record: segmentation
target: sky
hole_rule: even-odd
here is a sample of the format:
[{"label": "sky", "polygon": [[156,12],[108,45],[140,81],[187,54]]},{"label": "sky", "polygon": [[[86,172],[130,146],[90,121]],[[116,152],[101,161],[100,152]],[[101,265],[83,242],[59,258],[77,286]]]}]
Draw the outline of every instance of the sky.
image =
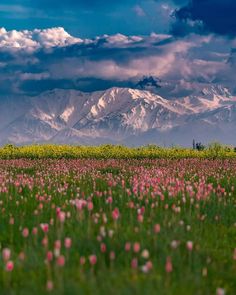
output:
[{"label": "sky", "polygon": [[36,95],[42,92],[56,88],[71,88],[87,91],[99,90],[114,86],[132,86],[145,76],[154,76],[175,86],[171,91],[172,95],[176,96],[201,84],[206,85],[218,84],[229,88],[234,94],[236,90],[235,83],[236,59],[236,0],[121,0],[117,1],[105,0],[7,0],[0,3],[0,96],[13,95]]}]

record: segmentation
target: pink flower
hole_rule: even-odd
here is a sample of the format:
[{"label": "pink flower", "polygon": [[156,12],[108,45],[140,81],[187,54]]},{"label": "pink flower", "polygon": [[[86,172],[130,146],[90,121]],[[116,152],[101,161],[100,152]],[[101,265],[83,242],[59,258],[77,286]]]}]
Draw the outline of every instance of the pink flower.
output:
[{"label": "pink flower", "polygon": [[60,207],[57,207],[56,210],[57,217],[61,211]]},{"label": "pink flower", "polygon": [[114,251],[111,251],[109,256],[110,258],[110,260],[115,260],[115,258],[116,256]]},{"label": "pink flower", "polygon": [[81,258],[80,256],[80,264],[83,265],[86,263],[86,258],[82,256]]},{"label": "pink flower", "polygon": [[216,295],[225,295],[225,290],[222,288],[217,288],[216,293]]},{"label": "pink flower", "polygon": [[120,213],[118,208],[115,208],[112,213],[112,217],[114,220],[118,220],[120,216]]},{"label": "pink flower", "polygon": [[130,242],[126,242],[125,247],[125,251],[128,252],[131,250],[131,243]]},{"label": "pink flower", "polygon": [[93,207],[93,202],[89,201],[91,202],[88,202],[87,207],[89,211],[92,211],[94,206]]},{"label": "pink flower", "polygon": [[112,204],[113,200],[112,197],[108,197],[106,201],[106,203],[111,204]]},{"label": "pink flower", "polygon": [[140,247],[141,248],[139,243],[137,242],[135,242],[133,246],[133,250],[136,254],[137,253],[140,251]]},{"label": "pink flower", "polygon": [[7,272],[11,272],[14,268],[14,264],[13,261],[8,261],[6,264],[5,268]]},{"label": "pink flower", "polygon": [[153,263],[151,261],[147,261],[146,264],[146,266],[149,271],[152,270],[153,266]]},{"label": "pink flower", "polygon": [[193,249],[193,242],[192,241],[188,241],[186,244],[187,249],[190,251],[194,250]]},{"label": "pink flower", "polygon": [[47,282],[46,288],[48,291],[52,291],[54,286],[52,281],[50,280],[48,281]]},{"label": "pink flower", "polygon": [[27,238],[29,234],[29,232],[28,228],[24,228],[22,232],[22,236],[25,238]]},{"label": "pink flower", "polygon": [[89,261],[91,265],[95,265],[97,262],[97,256],[95,255],[90,255],[89,257]]},{"label": "pink flower", "polygon": [[54,243],[54,249],[61,249],[61,241],[60,240],[56,240]]},{"label": "pink flower", "polygon": [[154,233],[159,233],[161,229],[160,224],[155,224],[154,229]]},{"label": "pink flower", "polygon": [[52,251],[48,251],[47,254],[47,261],[50,262],[53,260],[53,255]]},{"label": "pink flower", "polygon": [[141,267],[143,268],[141,268],[144,273],[147,273],[151,271],[153,267],[153,265],[151,261],[147,261],[149,262],[145,262],[147,263]]},{"label": "pink flower", "polygon": [[44,233],[47,233],[49,230],[49,225],[47,223],[44,223],[40,224],[40,226]]},{"label": "pink flower", "polygon": [[57,259],[57,265],[61,267],[63,267],[65,264],[65,257],[62,255],[60,255]]},{"label": "pink flower", "polygon": [[65,221],[66,216],[65,212],[61,211],[58,213],[58,218],[61,223],[64,223]]},{"label": "pink flower", "polygon": [[106,245],[107,244],[103,243],[100,245],[100,249],[102,253],[105,253],[106,251]]},{"label": "pink flower", "polygon": [[131,266],[133,269],[137,269],[138,265],[138,259],[137,258],[133,258],[131,262]]},{"label": "pink flower", "polygon": [[137,217],[138,222],[142,223],[144,218],[142,214],[139,214]]},{"label": "pink flower", "polygon": [[48,243],[48,238],[49,237],[45,236],[42,241],[42,245],[45,247],[47,247]]},{"label": "pink flower", "polygon": [[4,248],[2,252],[2,255],[3,259],[5,262],[9,260],[11,256],[11,250],[8,248]]},{"label": "pink flower", "polygon": [[32,234],[35,235],[37,235],[38,231],[38,230],[35,226],[32,230]]},{"label": "pink flower", "polygon": [[167,257],[165,268],[165,269],[167,273],[171,273],[173,270],[172,262],[171,257]]},{"label": "pink flower", "polygon": [[72,241],[71,238],[67,238],[69,237],[65,238],[64,244],[65,248],[69,249],[69,247],[70,249],[72,245]]}]

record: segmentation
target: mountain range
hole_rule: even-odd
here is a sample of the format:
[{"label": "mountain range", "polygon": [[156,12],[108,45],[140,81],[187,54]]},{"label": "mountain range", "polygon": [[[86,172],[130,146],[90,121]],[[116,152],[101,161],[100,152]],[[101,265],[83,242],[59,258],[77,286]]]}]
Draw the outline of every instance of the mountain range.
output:
[{"label": "mountain range", "polygon": [[[133,145],[141,145],[150,144],[191,146],[193,139],[206,143],[213,141],[218,141],[228,144],[236,145],[236,97],[225,87],[218,85],[209,85],[192,91],[181,97],[170,98],[166,99],[163,95],[161,81],[155,81],[151,79],[146,79],[135,89],[114,87],[106,90],[89,93],[73,90],[56,89],[42,93],[36,97],[23,96],[18,98],[14,97],[6,97],[0,100],[0,145],[11,143],[15,144],[44,143],[80,144],[90,145],[106,143]],[[144,88],[146,83],[148,87]]]}]

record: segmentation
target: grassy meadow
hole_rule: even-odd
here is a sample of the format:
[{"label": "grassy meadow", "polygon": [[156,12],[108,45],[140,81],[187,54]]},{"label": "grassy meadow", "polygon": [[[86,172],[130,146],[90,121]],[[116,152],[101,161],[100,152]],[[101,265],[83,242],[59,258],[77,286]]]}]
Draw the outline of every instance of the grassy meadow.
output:
[{"label": "grassy meadow", "polygon": [[236,159],[234,150],[224,148],[199,152],[193,150],[176,148],[168,149],[153,147],[139,148],[111,147],[107,146],[90,148],[82,147],[39,146],[19,147],[8,146],[0,149],[0,291],[0,295],[64,294],[68,295],[81,294],[105,294],[122,295],[136,294],[191,295],[213,295],[236,294]]}]

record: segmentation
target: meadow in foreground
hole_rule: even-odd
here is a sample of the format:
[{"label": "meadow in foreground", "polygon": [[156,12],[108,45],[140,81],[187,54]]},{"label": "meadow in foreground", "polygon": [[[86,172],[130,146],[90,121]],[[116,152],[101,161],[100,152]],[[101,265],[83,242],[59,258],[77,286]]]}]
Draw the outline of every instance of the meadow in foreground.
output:
[{"label": "meadow in foreground", "polygon": [[0,268],[0,293],[5,295],[18,294],[24,295],[39,294],[116,294],[211,295],[236,294],[236,159],[214,160],[200,159],[160,160],[52,160],[48,159],[34,160],[0,160],[0,245],[1,249]]}]

